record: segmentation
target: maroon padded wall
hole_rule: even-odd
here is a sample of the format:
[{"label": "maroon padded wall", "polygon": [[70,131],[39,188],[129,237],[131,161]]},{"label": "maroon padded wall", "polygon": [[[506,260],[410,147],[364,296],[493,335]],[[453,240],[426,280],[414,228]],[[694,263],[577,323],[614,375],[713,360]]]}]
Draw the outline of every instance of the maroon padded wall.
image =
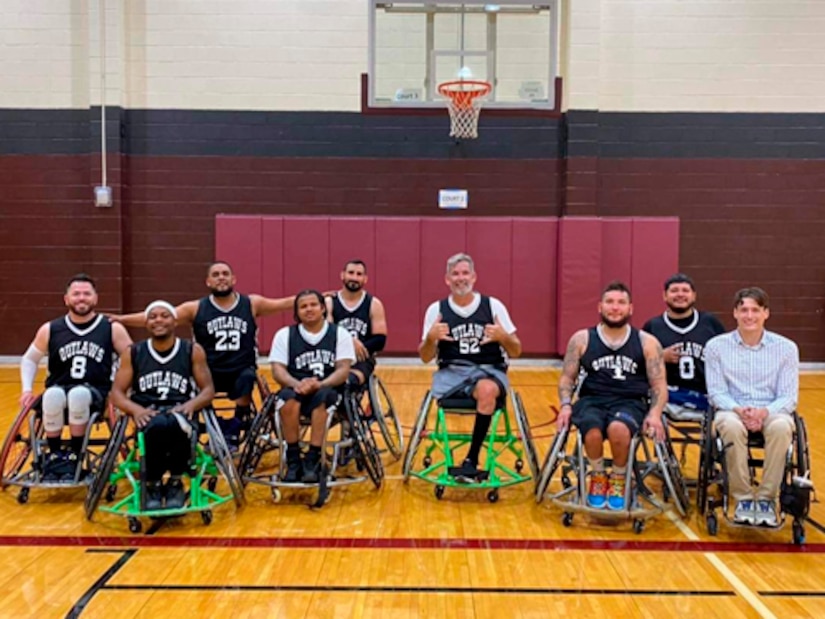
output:
[{"label": "maroon padded wall", "polygon": [[[217,215],[215,258],[230,261],[238,277],[238,290],[276,297],[290,295],[305,287],[331,291],[340,287],[340,270],[348,259],[359,258],[367,262],[369,281],[367,286],[386,306],[389,330],[387,353],[414,354],[420,339],[424,311],[430,302],[447,296],[448,290],[444,277],[447,257],[464,250],[474,258],[478,275],[477,289],[505,302],[517,327],[527,356],[551,356],[562,354],[571,331],[595,322],[595,309],[601,287],[612,278],[623,278],[633,286],[636,312],[647,317],[661,310],[661,282],[676,269],[678,258],[678,219],[518,218],[281,217]],[[292,320],[287,313],[261,320],[260,351],[268,352],[274,331]]]}]

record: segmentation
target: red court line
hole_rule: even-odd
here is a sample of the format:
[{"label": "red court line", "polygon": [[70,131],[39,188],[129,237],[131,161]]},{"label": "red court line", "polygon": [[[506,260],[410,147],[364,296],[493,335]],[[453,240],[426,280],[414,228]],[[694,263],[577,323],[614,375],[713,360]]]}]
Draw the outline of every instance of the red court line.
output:
[{"label": "red court line", "polygon": [[807,544],[799,546],[788,543],[769,543],[619,540],[536,540],[501,539],[367,538],[330,538],[184,537],[131,536],[0,536],[0,546],[100,547],[177,548],[303,548],[346,549],[422,549],[467,550],[543,550],[676,552],[825,554],[825,544]]}]

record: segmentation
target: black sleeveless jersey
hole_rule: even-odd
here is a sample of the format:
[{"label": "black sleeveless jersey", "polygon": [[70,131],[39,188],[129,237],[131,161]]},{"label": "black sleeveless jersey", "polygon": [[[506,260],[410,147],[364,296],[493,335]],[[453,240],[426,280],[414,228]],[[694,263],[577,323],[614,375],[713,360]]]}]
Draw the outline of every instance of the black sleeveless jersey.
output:
[{"label": "black sleeveless jersey", "polygon": [[342,303],[338,295],[335,295],[332,300],[332,304],[333,308],[332,312],[333,322],[350,332],[353,336],[358,338],[362,342],[372,336],[370,313],[372,301],[372,297],[369,293],[365,293],[361,301],[355,310],[351,311]]},{"label": "black sleeveless jersey", "polygon": [[630,333],[627,340],[620,348],[615,350],[607,346],[600,337],[597,328],[589,328],[588,333],[588,343],[587,348],[580,361],[579,396],[613,396],[631,399],[648,397],[649,385],[640,331],[630,326]]},{"label": "black sleeveless jersey", "polygon": [[678,344],[680,357],[678,364],[666,363],[667,385],[706,393],[705,368],[705,346],[709,339],[725,332],[724,325],[712,314],[694,310],[692,320],[678,321],[668,318],[666,312],[661,316],[655,317],[645,323],[643,330],[655,336],[664,348]]},{"label": "black sleeveless jersey", "polygon": [[104,316],[99,315],[87,324],[77,325],[66,316],[50,321],[49,331],[47,388],[54,385],[66,386],[86,383],[94,387],[105,396],[111,389],[114,352],[112,340],[112,326]]},{"label": "black sleeveless jersey", "polygon": [[288,352],[288,371],[290,375],[299,380],[306,378],[315,377],[322,380],[332,374],[335,368],[338,334],[336,325],[328,324],[326,333],[320,341],[314,345],[307,342],[301,335],[297,325],[289,326]]},{"label": "black sleeveless jersey", "polygon": [[251,367],[255,367],[257,362],[257,326],[252,310],[251,301],[249,296],[238,294],[234,305],[228,310],[224,310],[214,304],[211,297],[205,297],[200,300],[193,324],[194,340],[202,346],[206,353],[208,366],[215,372],[227,373],[236,372]]},{"label": "black sleeveless jersey", "polygon": [[484,330],[486,326],[494,323],[490,297],[481,295],[479,306],[471,316],[464,318],[453,311],[449,303],[449,299],[440,300],[439,309],[443,322],[448,325],[450,334],[454,341],[438,341],[438,361],[439,367],[445,367],[456,361],[465,361],[477,364],[506,365],[506,356],[501,346],[495,342],[480,344],[484,337]]},{"label": "black sleeveless jersey", "polygon": [[154,406],[156,408],[184,403],[193,397],[197,392],[197,387],[192,374],[192,345],[190,341],[177,338],[171,350],[162,355],[153,348],[149,339],[134,345],[131,350],[131,356],[133,371],[132,390],[130,396],[133,401],[146,408]]}]

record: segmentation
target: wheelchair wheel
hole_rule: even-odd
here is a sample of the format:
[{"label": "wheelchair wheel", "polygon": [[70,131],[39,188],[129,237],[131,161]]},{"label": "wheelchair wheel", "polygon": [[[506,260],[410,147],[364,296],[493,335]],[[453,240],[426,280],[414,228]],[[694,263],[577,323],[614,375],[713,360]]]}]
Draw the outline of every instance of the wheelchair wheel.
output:
[{"label": "wheelchair wheel", "polygon": [[655,447],[656,451],[656,456],[660,463],[665,487],[677,510],[682,517],[686,517],[689,509],[689,498],[687,486],[681,472],[680,463],[678,458],[673,450],[672,445],[668,440],[663,443],[656,443]]},{"label": "wheelchair wheel", "polygon": [[[29,423],[29,415],[35,413],[33,404],[20,410],[0,450],[0,488],[4,489],[8,485],[8,480],[19,474],[32,452],[32,444],[31,427]],[[37,439],[42,433],[42,421],[39,417],[35,419],[34,434]]]},{"label": "wheelchair wheel", "polygon": [[110,477],[114,470],[124,441],[128,419],[125,415],[120,417],[116,421],[109,440],[99,460],[99,467],[88,489],[84,505],[86,518],[91,521],[105,490],[108,498],[110,493],[108,490]]},{"label": "wheelchair wheel", "polygon": [[348,417],[356,451],[356,462],[365,469],[376,488],[380,488],[384,475],[383,465],[371,428],[362,415],[359,403],[354,395],[350,395],[345,408]]},{"label": "wheelchair wheel", "polygon": [[706,515],[708,507],[708,493],[715,464],[715,438],[712,425],[711,413],[708,413],[703,426],[702,449],[700,455],[700,459],[699,474],[697,484],[696,506],[699,513],[702,516]]},{"label": "wheelchair wheel", "polygon": [[535,497],[537,503],[541,503],[549,485],[565,454],[570,428],[569,427],[560,431],[556,434],[552,445],[546,456],[539,475],[537,478]]},{"label": "wheelchair wheel", "polygon": [[258,468],[261,460],[269,447],[269,438],[274,434],[273,419],[273,412],[275,399],[272,395],[264,405],[261,410],[253,419],[248,432],[249,440],[245,441],[238,462],[237,469],[243,483],[246,478],[253,475]]},{"label": "wheelchair wheel", "polygon": [[511,398],[513,406],[513,410],[527,462],[530,469],[532,479],[537,480],[540,473],[538,458],[535,448],[531,430],[521,396],[516,391],[511,391]]},{"label": "wheelchair wheel", "polygon": [[214,410],[210,408],[203,411],[204,418],[209,442],[209,449],[218,469],[224,476],[230,488],[237,507],[242,507],[245,503],[244,487],[233,461],[232,455],[220,429]]},{"label": "wheelchair wheel", "polygon": [[397,415],[391,398],[384,384],[377,375],[371,374],[368,385],[369,400],[372,407],[372,413],[381,431],[385,444],[395,460],[401,458],[403,451],[403,435],[400,420]]},{"label": "wheelchair wheel", "polygon": [[795,465],[796,475],[803,477],[810,475],[810,467],[809,448],[806,425],[803,417],[796,415],[796,431],[795,444],[796,460]]},{"label": "wheelchair wheel", "polygon": [[411,474],[414,461],[419,447],[422,441],[422,436],[425,430],[428,414],[433,398],[429,390],[425,397],[419,412],[407,446],[402,468],[403,480],[407,482]]}]

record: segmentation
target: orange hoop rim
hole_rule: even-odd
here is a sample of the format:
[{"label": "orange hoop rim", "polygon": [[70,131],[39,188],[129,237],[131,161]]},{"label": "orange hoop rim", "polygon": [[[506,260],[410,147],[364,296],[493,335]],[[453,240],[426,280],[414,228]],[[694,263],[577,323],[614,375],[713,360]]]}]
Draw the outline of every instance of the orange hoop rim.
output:
[{"label": "orange hoop rim", "polygon": [[[438,85],[438,90],[441,95],[445,97],[449,97],[455,104],[468,103],[476,98],[487,95],[492,89],[492,84],[486,81],[474,80],[454,80],[452,81],[444,82]],[[474,88],[470,90],[459,90],[456,88],[462,88],[466,86],[470,86]]]}]

